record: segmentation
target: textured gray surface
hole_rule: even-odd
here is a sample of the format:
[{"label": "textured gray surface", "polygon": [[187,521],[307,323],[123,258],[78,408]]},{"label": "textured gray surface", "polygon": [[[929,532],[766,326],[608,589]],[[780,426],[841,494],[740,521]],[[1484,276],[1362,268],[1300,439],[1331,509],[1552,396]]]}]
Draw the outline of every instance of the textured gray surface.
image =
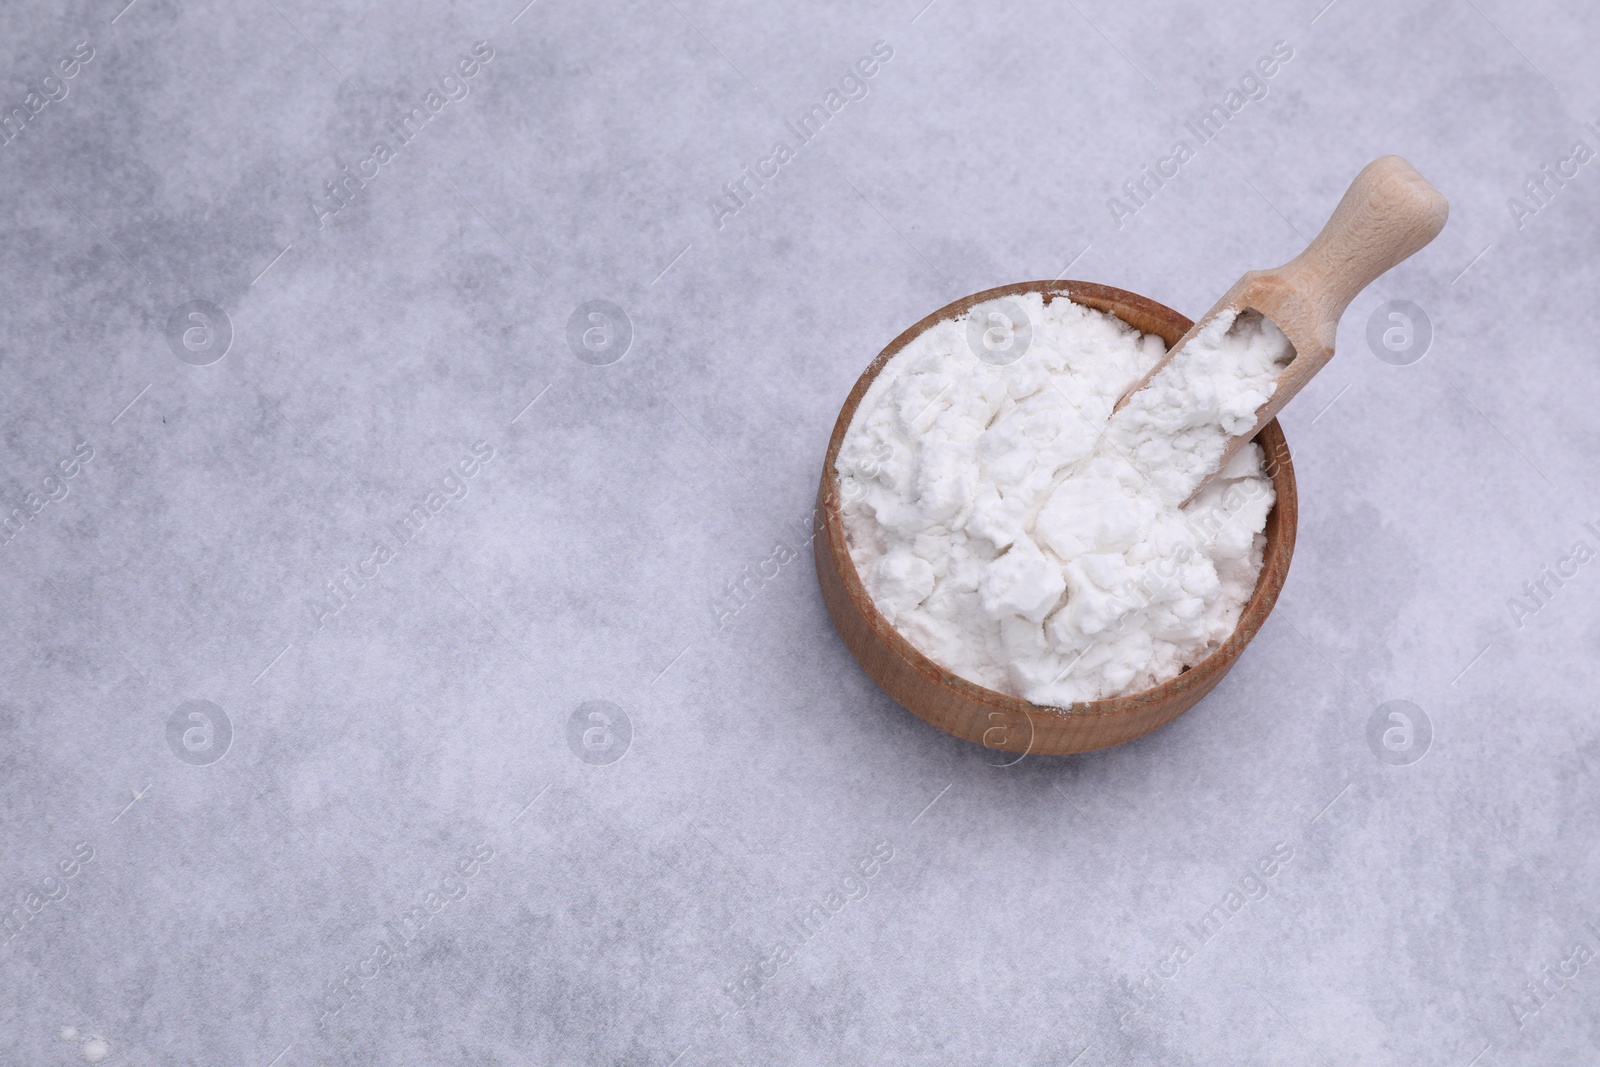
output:
[{"label": "textured gray surface", "polygon": [[[1589,163],[1520,221],[1509,205],[1531,171],[1600,145],[1600,21],[1587,6],[1484,0],[1032,5],[954,0],[750,7],[717,0],[437,4],[10,2],[0,14],[0,102],[22,132],[0,147],[0,493],[18,528],[0,553],[0,887],[12,906],[0,944],[0,1043],[6,1063],[80,1063],[102,1037],[112,1065],[430,1063],[1576,1064],[1600,1061],[1597,769],[1593,688],[1600,562],[1515,611],[1511,599],[1600,533],[1593,303],[1600,164]],[[1445,234],[1351,306],[1334,362],[1284,416],[1301,483],[1300,545],[1279,608],[1217,693],[1173,726],[1109,753],[1004,766],[894,707],[855,667],[823,612],[803,537],[826,436],[849,385],[882,344],[933,307],[988,286],[1061,274],[1123,286],[1195,315],[1243,271],[1292,256],[1369,157],[1403,153],[1452,200]],[[1119,226],[1108,204],[1280,40],[1294,54],[1208,145]],[[1368,349],[1367,321],[1389,299],[1424,308],[1435,337],[1421,362],[1396,367]],[[632,346],[608,366],[574,357],[566,323],[590,299],[625,308]],[[786,129],[881,40],[893,55],[807,144]],[[425,129],[403,147],[389,130],[481,40],[494,57],[443,89]],[[395,154],[332,216],[324,187],[382,140]],[[783,141],[793,157],[731,214],[711,201]],[[1433,734],[1395,732],[1369,744],[1369,720],[1389,700],[1414,701]],[[181,343],[191,300],[219,305],[233,336],[224,356],[215,315]],[[391,526],[420,501],[428,520],[404,545]],[[63,81],[55,64],[86,40],[94,56]],[[581,706],[619,706],[610,739]],[[765,570],[736,611],[728,585]]]}]

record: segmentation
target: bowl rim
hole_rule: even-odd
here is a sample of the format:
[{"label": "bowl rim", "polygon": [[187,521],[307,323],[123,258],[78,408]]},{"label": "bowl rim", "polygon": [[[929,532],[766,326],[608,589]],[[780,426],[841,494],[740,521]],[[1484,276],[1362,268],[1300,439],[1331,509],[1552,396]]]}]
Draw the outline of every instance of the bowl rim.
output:
[{"label": "bowl rim", "polygon": [[[1039,293],[1047,302],[1063,296],[1081,305],[1108,312],[1138,330],[1163,337],[1169,348],[1193,323],[1179,312],[1139,294],[1097,283],[1069,280],[1049,280],[1015,283],[988,289],[954,300],[912,324],[884,347],[857,379],[837,416],[825,457],[819,504],[819,523],[843,589],[876,637],[919,673],[966,699],[1007,715],[1035,719],[1091,721],[1147,713],[1153,705],[1171,702],[1198,686],[1205,687],[1193,698],[1197,702],[1231,667],[1275,605],[1293,554],[1297,521],[1297,491],[1291,456],[1279,422],[1271,419],[1253,439],[1267,451],[1266,468],[1277,495],[1266,521],[1262,566],[1255,587],[1232,632],[1216,649],[1175,677],[1138,692],[1058,707],[1038,704],[994,690],[953,673],[920,651],[882,615],[856,570],[845,535],[836,463],[843,439],[866,392],[889,361],[912,340],[941,321],[959,316],[980,304],[1000,298]],[[1171,720],[1161,719],[1150,730]]]}]

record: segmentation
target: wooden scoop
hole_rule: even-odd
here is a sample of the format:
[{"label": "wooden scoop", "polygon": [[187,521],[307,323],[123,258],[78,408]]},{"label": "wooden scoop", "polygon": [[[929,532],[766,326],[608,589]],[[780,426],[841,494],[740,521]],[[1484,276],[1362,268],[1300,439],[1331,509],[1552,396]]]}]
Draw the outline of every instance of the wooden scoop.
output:
[{"label": "wooden scoop", "polygon": [[1275,269],[1247,272],[1117,404],[1118,409],[1157,375],[1187,342],[1224,309],[1255,310],[1278,327],[1293,347],[1294,357],[1280,375],[1273,395],[1257,412],[1255,427],[1228,440],[1221,462],[1196,489],[1196,494],[1246,442],[1252,440],[1332,357],[1338,322],[1352,299],[1378,277],[1428,244],[1442,229],[1449,213],[1446,199],[1403,158],[1391,154],[1372,161],[1356,176],[1321,232],[1296,258]]}]

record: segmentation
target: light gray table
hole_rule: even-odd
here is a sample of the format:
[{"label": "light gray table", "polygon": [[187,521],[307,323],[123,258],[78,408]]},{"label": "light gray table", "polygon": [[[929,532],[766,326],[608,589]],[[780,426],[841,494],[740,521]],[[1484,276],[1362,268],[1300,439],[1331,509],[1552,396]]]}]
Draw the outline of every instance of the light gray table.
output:
[{"label": "light gray table", "polygon": [[[11,2],[1,13],[0,494],[11,525],[0,559],[0,892],[0,1060],[33,1064],[603,1064],[1578,1064],[1600,1060],[1595,648],[1600,641],[1594,254],[1600,211],[1600,22],[1587,6],[1459,0],[1046,5],[949,0],[761,6],[699,0],[437,4]],[[1302,494],[1298,552],[1279,608],[1217,693],[1167,730],[1096,756],[1003,762],[915,721],[860,674],[821,609],[805,532],[826,435],[851,383],[884,342],[934,307],[990,285],[1061,275],[1119,285],[1197,315],[1243,271],[1294,255],[1367,159],[1402,153],[1451,198],[1446,232],[1351,306],[1333,363],[1284,416]]]}]

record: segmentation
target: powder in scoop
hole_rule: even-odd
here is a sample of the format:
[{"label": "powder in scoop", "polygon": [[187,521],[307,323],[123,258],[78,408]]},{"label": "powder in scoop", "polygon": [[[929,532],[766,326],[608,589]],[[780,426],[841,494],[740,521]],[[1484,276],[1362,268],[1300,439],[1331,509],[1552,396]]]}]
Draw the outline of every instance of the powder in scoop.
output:
[{"label": "powder in scoop", "polygon": [[1230,635],[1261,571],[1265,520],[1275,497],[1258,445],[1246,444],[1188,507],[1179,506],[1214,467],[1231,436],[1249,431],[1293,350],[1274,325],[1253,312],[1220,314],[1113,417],[1113,406],[1165,353],[1164,343],[1103,312],[1029,293],[1002,309],[1031,336],[1021,357],[1002,365],[979,356],[967,318],[999,322],[993,303],[924,331],[883,366],[854,415],[838,456],[847,540],[854,564],[879,611],[921,652],[968,680],[1039,704],[1062,706],[1139,691],[1169,679],[1204,658]]}]

